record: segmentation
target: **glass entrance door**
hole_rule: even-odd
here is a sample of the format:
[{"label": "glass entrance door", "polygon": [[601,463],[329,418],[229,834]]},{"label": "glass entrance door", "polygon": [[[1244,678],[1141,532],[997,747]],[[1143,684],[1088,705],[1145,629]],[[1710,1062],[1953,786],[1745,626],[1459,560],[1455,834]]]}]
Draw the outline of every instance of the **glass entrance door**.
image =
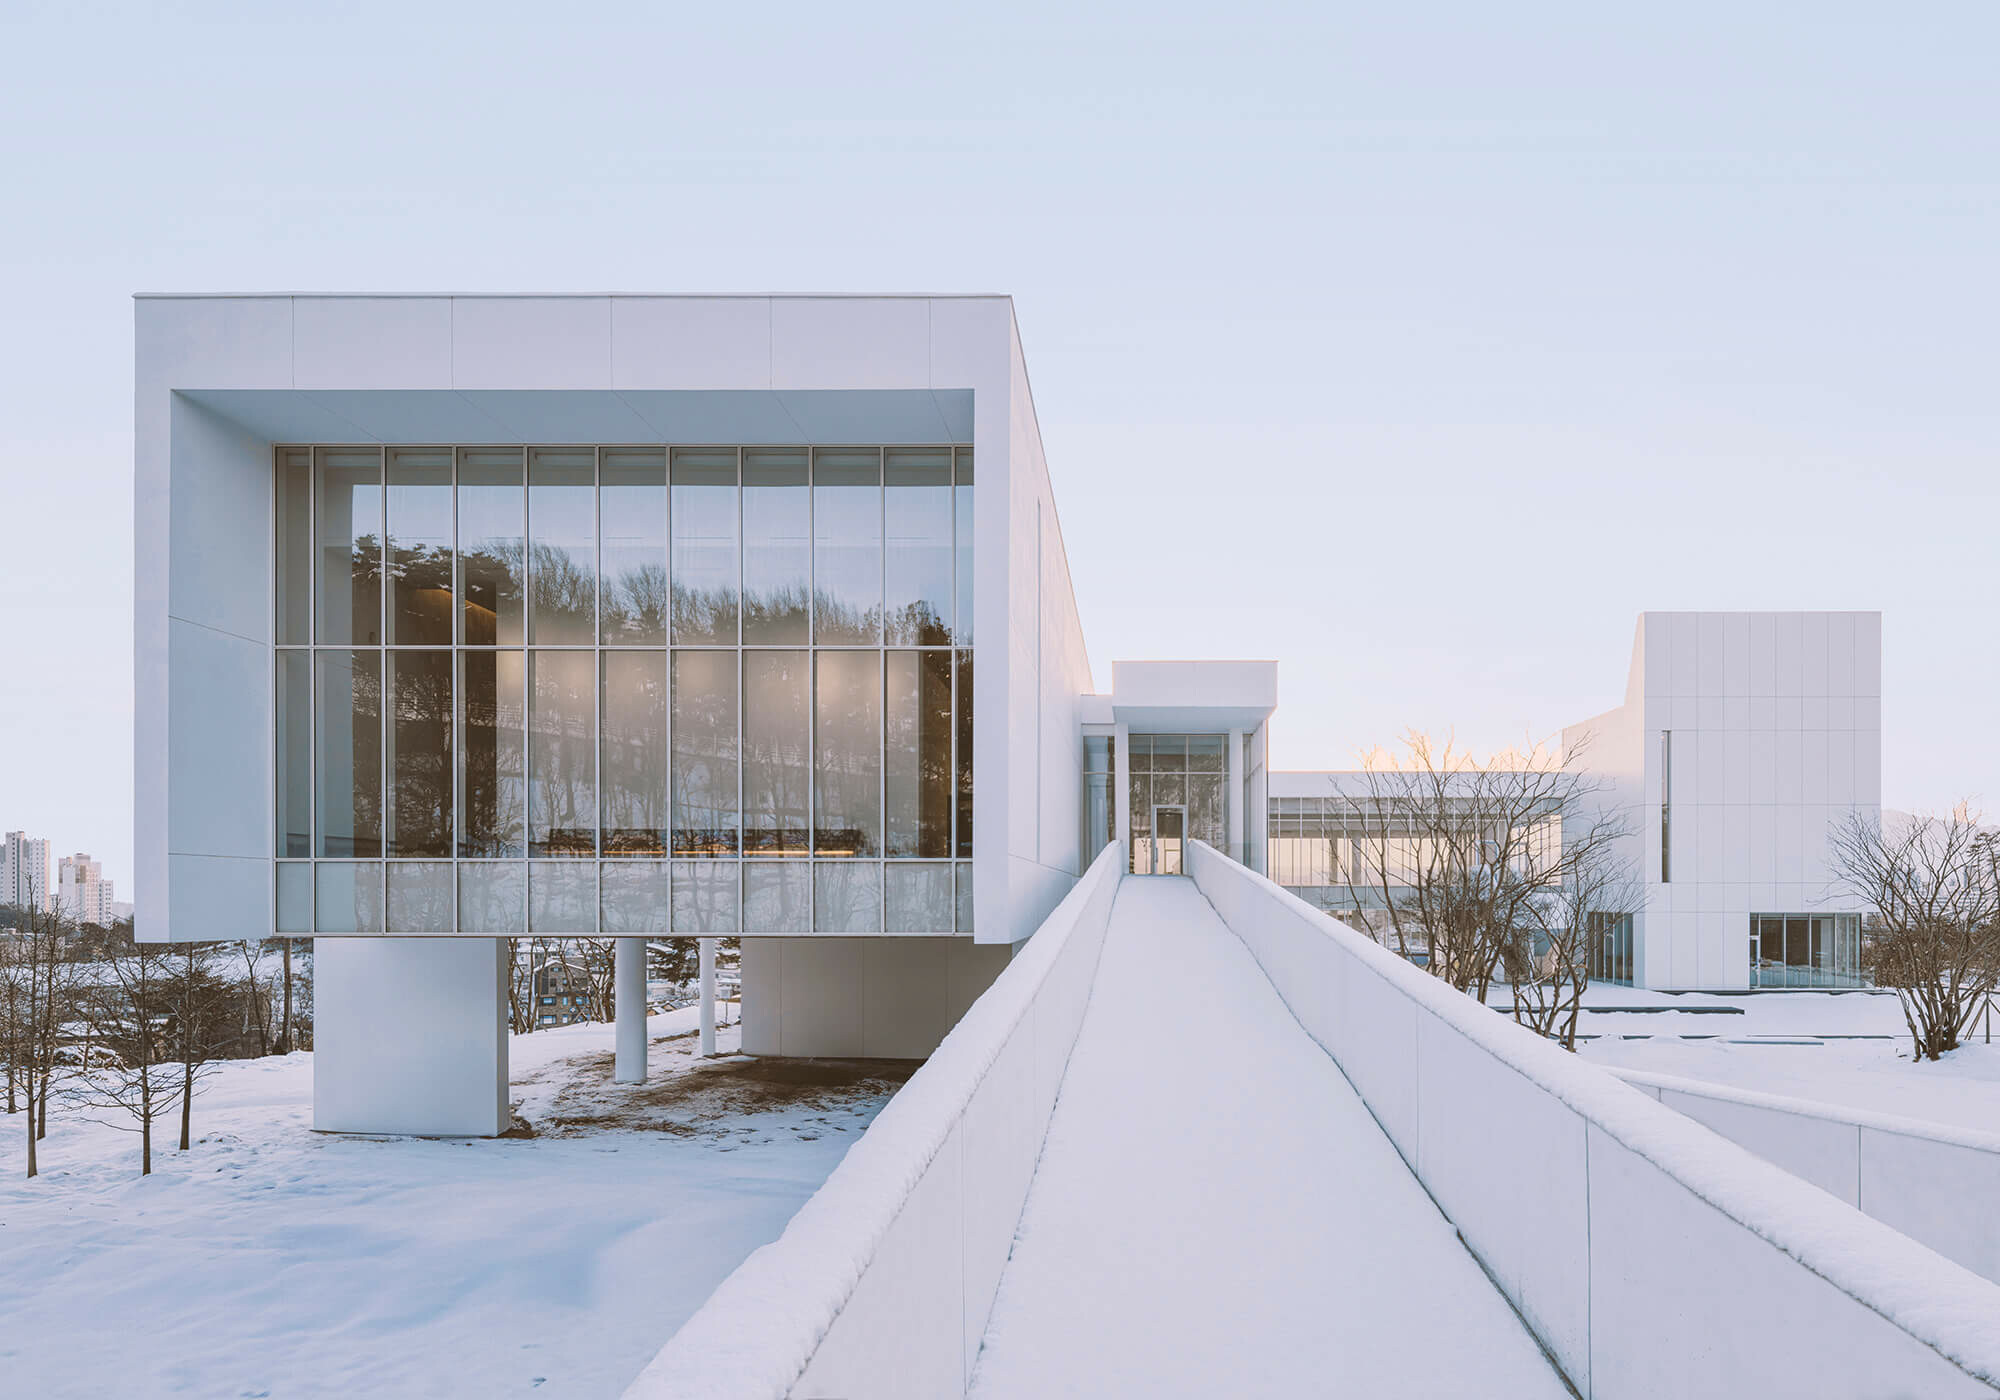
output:
[{"label": "glass entrance door", "polygon": [[1183,843],[1186,821],[1186,808],[1182,806],[1166,806],[1156,805],[1153,810],[1152,874],[1179,875],[1183,873]]}]

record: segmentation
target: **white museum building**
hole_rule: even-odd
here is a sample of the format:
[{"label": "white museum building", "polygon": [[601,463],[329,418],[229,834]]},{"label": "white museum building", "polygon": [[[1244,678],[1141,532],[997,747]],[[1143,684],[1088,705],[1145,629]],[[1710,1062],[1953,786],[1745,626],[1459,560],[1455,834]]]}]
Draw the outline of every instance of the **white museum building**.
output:
[{"label": "white museum building", "polygon": [[[1200,840],[1338,914],[1353,775],[1275,771],[1267,762],[1278,671],[1274,661],[1118,661],[1110,695],[1096,694],[1011,301],[1005,297],[325,297],[143,296],[136,304],[136,921],[141,940],[316,937],[316,1126],[332,1130],[484,1134],[507,1128],[506,940],[530,934],[618,938],[621,989],[642,988],[646,937],[741,937],[746,1052],[915,1059],[930,1052],[1114,837],[1142,870],[1178,870],[1183,841]],[[1639,620],[1621,705],[1570,729],[1591,734],[1586,760],[1627,803],[1643,893],[1622,911],[1602,975],[1660,991],[1850,985],[1858,979],[1859,906],[1833,888],[1827,833],[1880,807],[1880,614],[1647,612]],[[643,1021],[620,1028],[620,1075],[644,1074]]]}]

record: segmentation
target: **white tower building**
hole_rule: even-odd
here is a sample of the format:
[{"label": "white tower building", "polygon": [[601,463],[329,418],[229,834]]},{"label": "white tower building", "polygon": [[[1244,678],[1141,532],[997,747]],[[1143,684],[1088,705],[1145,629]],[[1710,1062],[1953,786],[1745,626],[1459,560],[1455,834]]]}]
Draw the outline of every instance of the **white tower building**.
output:
[{"label": "white tower building", "polygon": [[50,892],[49,842],[17,831],[6,833],[0,848],[0,904],[43,910],[48,909]]}]

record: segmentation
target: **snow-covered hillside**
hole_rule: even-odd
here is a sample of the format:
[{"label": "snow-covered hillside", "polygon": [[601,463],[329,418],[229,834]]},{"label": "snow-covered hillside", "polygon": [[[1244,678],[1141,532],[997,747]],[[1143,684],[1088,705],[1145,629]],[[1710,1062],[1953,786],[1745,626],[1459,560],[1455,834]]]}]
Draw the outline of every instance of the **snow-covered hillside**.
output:
[{"label": "snow-covered hillside", "polygon": [[611,1028],[581,1025],[515,1038],[512,1057],[517,1111],[539,1130],[535,1139],[480,1141],[338,1138],[311,1133],[311,1055],[227,1063],[196,1102],[192,1151],[156,1139],[155,1174],[140,1179],[136,1138],[71,1114],[53,1115],[36,1181],[23,1179],[26,1114],[0,1118],[0,1394],[27,1396],[613,1396],[749,1251],[776,1236],[894,1090],[868,1066],[805,1084],[768,1082],[749,1060],[697,1061],[689,1011],[653,1018],[655,1078],[638,1091],[610,1084]]}]

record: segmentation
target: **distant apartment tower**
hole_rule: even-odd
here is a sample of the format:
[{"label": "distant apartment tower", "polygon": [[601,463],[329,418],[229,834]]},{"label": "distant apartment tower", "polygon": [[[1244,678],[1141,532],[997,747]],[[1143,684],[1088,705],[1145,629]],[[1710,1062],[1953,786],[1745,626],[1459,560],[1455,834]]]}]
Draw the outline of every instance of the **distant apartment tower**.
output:
[{"label": "distant apartment tower", "polygon": [[8,832],[0,846],[0,904],[38,910],[48,909],[50,892],[49,843],[44,839],[32,838],[24,832]]},{"label": "distant apartment tower", "polygon": [[58,865],[58,899],[62,910],[79,922],[109,928],[117,921],[112,882],[101,877],[101,864],[83,852],[60,858]]}]

